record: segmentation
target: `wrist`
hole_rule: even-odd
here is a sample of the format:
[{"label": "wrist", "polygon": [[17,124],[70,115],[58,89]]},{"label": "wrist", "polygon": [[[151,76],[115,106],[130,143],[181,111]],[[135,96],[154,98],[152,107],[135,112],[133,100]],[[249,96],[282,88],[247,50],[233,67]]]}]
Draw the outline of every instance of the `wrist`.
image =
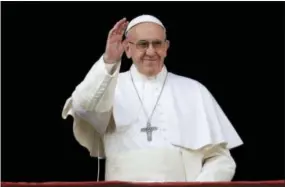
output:
[{"label": "wrist", "polygon": [[105,53],[103,56],[103,61],[107,64],[114,64],[118,62],[120,60],[116,60],[110,59]]}]

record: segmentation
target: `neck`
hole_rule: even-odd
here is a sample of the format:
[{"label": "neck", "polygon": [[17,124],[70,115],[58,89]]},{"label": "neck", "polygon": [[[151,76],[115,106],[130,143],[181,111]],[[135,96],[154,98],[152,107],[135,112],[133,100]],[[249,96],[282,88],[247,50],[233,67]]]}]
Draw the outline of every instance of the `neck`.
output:
[{"label": "neck", "polygon": [[141,75],[146,77],[147,78],[155,78],[160,72],[161,74],[161,72],[163,68],[163,67],[162,65],[159,69],[151,71],[143,71],[139,68],[138,67],[136,64],[135,66],[137,70]]},{"label": "neck", "polygon": [[161,71],[161,70],[158,72],[142,72],[139,70],[138,69],[139,73],[140,73],[148,78],[152,78],[157,76]]},{"label": "neck", "polygon": [[133,64],[132,68],[131,66],[131,72],[132,70],[134,75],[136,78],[134,79],[141,80],[150,80],[163,81],[167,73],[167,71],[166,67],[163,66],[158,72],[150,72],[148,73],[140,71],[139,68],[138,68]]}]

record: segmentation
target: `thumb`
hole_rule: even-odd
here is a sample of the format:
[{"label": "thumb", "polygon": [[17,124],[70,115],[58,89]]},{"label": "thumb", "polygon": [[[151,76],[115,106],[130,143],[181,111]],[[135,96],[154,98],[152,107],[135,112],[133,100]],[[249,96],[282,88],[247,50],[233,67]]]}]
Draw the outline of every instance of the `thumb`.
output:
[{"label": "thumb", "polygon": [[128,41],[129,40],[125,39],[122,41],[122,45],[124,48],[127,47]]},{"label": "thumb", "polygon": [[119,47],[120,49],[118,50],[122,51],[122,54],[125,49],[126,49],[128,41],[125,39],[126,40],[122,41],[120,46]]}]

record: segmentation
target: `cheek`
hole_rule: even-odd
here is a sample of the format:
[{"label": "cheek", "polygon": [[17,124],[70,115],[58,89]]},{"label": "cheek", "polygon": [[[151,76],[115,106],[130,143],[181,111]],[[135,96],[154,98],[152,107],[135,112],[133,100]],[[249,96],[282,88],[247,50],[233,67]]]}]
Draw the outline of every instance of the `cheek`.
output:
[{"label": "cheek", "polygon": [[144,53],[136,53],[135,56],[134,56],[137,61],[139,61],[143,60],[144,56],[145,56]]},{"label": "cheek", "polygon": [[167,57],[166,56],[166,51],[164,50],[159,52],[158,53],[161,58]]}]

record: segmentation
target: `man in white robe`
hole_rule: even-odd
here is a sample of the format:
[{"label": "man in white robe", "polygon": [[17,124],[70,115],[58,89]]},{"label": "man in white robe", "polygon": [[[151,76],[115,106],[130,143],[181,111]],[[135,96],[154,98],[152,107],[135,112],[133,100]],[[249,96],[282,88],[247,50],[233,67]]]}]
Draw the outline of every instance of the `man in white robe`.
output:
[{"label": "man in white robe", "polygon": [[[106,158],[106,167],[105,180],[150,182],[207,181],[231,181],[235,173],[236,165],[229,151],[230,149],[242,145],[242,141],[223,111],[211,94],[202,84],[192,79],[168,72],[164,62],[169,44],[166,38],[166,31],[164,25],[156,17],[148,15],[142,15],[128,22],[125,18],[117,22],[115,26],[109,31],[105,52],[93,66],[84,79],[76,88],[72,94],[67,100],[62,113],[64,120],[69,114],[74,118],[73,130],[76,140],[84,147],[88,149],[92,157]],[[134,62],[129,71],[120,73],[121,57],[125,53]],[[125,33],[126,39],[122,40]]]}]

